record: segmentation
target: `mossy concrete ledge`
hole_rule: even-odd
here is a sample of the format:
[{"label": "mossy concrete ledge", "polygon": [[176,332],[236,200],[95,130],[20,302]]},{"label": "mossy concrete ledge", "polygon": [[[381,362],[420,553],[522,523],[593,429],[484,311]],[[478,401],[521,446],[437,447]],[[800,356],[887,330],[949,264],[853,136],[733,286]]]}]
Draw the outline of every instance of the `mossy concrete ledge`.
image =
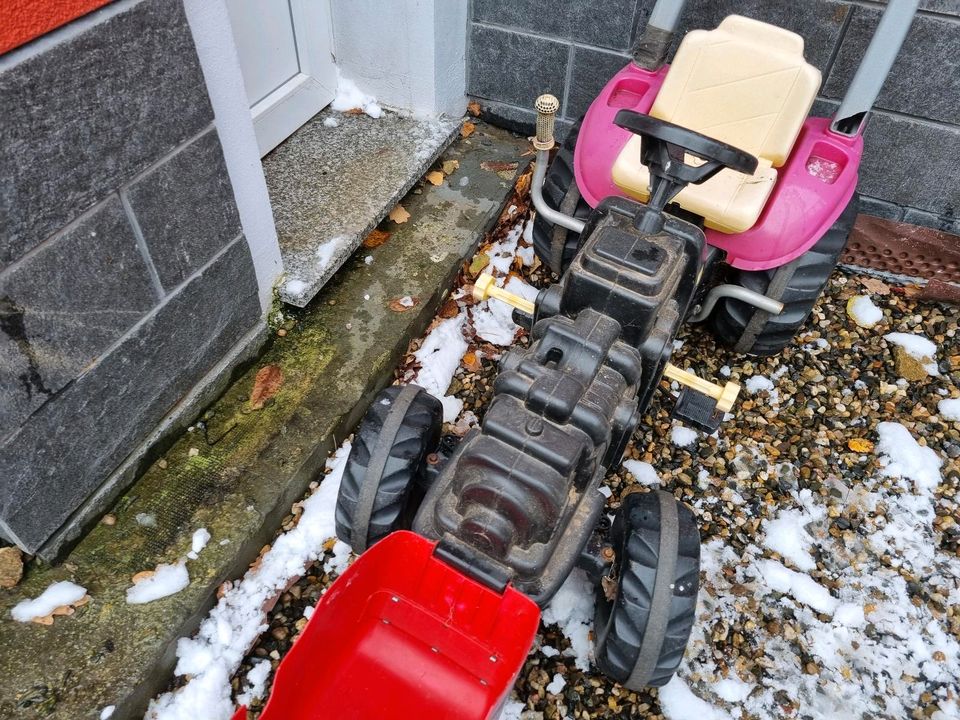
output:
[{"label": "mossy concrete ledge", "polygon": [[[503,174],[480,168],[481,161],[519,161],[527,143],[503,131],[480,125],[474,134],[451,145],[441,160],[458,159],[460,167],[438,187],[422,182],[402,201],[412,218],[402,226],[389,221],[380,227],[392,233],[389,241],[373,250],[360,249],[308,308],[296,312],[262,355],[142,477],[111,509],[115,523],[97,525],[59,567],[32,565],[20,586],[0,595],[0,718],[81,720],[98,718],[103,707],[116,705],[114,720],[141,717],[150,698],[170,682],[177,638],[191,634],[213,603],[218,585],[241,574],[275,532],[291,506],[320,475],[327,453],[351,432],[373,395],[391,379],[394,367],[410,340],[424,330],[460,266],[499,212],[512,185]],[[194,531],[205,526],[213,538],[197,560],[188,561],[191,585],[176,595],[144,605],[127,605],[124,595],[135,573],[185,557]],[[86,587],[92,600],[70,617],[58,617],[52,626],[13,622],[9,611],[19,600],[38,596],[51,582],[69,579]],[[251,410],[249,400],[258,370],[268,364],[280,368],[284,378],[278,394],[260,410]],[[420,301],[405,313],[390,310],[389,301],[407,295]]]}]

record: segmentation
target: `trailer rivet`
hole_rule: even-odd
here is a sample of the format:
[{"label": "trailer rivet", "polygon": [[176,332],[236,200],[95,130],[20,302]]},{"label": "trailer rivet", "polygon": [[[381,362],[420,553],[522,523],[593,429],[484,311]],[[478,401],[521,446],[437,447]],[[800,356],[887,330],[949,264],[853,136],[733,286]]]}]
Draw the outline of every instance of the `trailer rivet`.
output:
[{"label": "trailer rivet", "polygon": [[497,660],[496,656],[490,656],[490,661],[495,663]]},{"label": "trailer rivet", "polygon": [[399,598],[396,596],[392,596],[391,598],[392,602],[397,603],[399,602]]},{"label": "trailer rivet", "polygon": [[436,453],[429,453],[426,458],[427,463],[431,465],[437,465],[440,461],[440,456]]},{"label": "trailer rivet", "polygon": [[601,550],[601,557],[606,561],[612,562],[615,557],[615,552],[612,546],[604,546]]},{"label": "trailer rivet", "polygon": [[534,417],[528,421],[525,428],[527,433],[534,436],[537,436],[541,434],[543,430],[543,423],[540,417]]}]

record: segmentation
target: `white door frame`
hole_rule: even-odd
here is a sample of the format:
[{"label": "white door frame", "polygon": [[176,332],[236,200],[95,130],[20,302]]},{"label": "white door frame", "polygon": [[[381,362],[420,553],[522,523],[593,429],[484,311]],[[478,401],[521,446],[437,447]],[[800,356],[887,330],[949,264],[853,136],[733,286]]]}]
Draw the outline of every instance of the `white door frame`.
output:
[{"label": "white door frame", "polygon": [[337,74],[333,59],[332,19],[329,0],[289,0],[297,49],[300,72],[254,105],[251,109],[260,155],[264,156],[331,101],[336,94]]}]

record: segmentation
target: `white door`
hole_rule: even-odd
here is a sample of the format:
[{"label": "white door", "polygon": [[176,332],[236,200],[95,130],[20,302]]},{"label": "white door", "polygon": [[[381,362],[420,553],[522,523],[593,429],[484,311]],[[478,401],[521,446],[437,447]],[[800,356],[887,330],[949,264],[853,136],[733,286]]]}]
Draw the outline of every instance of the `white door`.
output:
[{"label": "white door", "polygon": [[331,16],[329,0],[226,0],[261,156],[266,154],[333,100],[336,91],[337,77],[332,52]]}]

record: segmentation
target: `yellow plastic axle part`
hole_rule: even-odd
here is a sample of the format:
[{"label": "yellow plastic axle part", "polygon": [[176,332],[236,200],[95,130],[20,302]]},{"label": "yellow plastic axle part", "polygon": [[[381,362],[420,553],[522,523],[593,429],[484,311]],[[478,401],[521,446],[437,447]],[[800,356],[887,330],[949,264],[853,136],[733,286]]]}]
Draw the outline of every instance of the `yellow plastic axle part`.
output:
[{"label": "yellow plastic axle part", "polygon": [[491,298],[499,300],[527,314],[533,316],[535,309],[535,303],[499,287],[495,283],[495,279],[487,273],[482,273],[474,283],[473,296],[478,302]]},{"label": "yellow plastic axle part", "polygon": [[717,401],[717,409],[723,412],[730,412],[737,398],[741,388],[739,384],[732,382],[728,382],[723,386],[718,385],[697,376],[668,362],[664,370],[664,375],[670,379],[694,389],[713,398]]}]

